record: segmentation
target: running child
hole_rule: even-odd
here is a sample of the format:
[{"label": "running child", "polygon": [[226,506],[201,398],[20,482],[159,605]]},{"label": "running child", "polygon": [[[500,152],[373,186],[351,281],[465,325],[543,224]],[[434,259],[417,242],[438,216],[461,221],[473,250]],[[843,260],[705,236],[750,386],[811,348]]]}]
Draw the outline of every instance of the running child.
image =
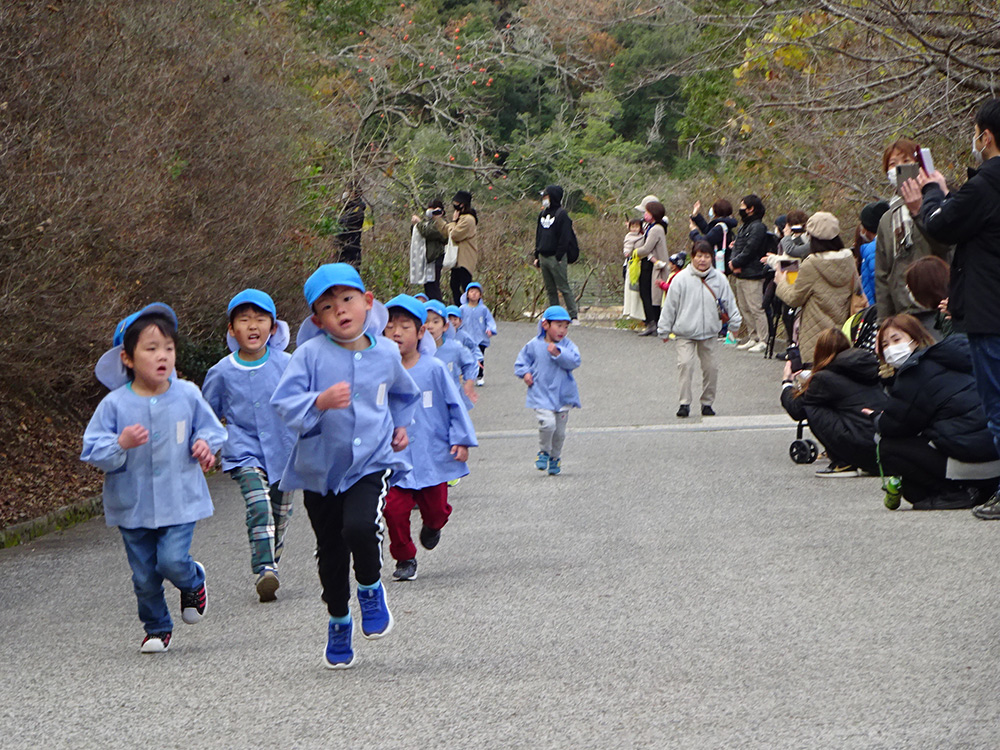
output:
[{"label": "running child", "polygon": [[213,506],[203,472],[214,465],[214,455],[228,435],[195,385],[177,378],[174,370],[178,320],[170,306],[155,302],[122,320],[115,329],[111,349],[102,356],[95,371],[99,380],[112,390],[99,404],[85,431],[81,459],[105,471],[103,498],[106,524],[120,529],[130,567],[139,613],[146,634],[139,649],[143,653],[163,653],[170,646],[173,624],[164,596],[163,581],[167,579],[179,589],[182,620],[189,624],[197,623],[205,616],[207,601],[204,566],[192,559],[190,549],[196,521],[212,516]]},{"label": "running child", "polygon": [[434,355],[445,363],[456,385],[462,392],[466,407],[471,410],[478,398],[474,385],[474,381],[478,372],[476,359],[469,349],[457,341],[453,335],[449,336],[449,321],[444,304],[436,299],[424,303],[427,316],[426,331],[432,337],[437,348]]},{"label": "running child", "polygon": [[384,333],[398,345],[403,365],[421,391],[422,399],[409,430],[409,446],[406,450],[412,469],[389,490],[385,512],[390,540],[390,553],[397,562],[393,577],[398,581],[413,580],[417,577],[416,549],[410,533],[410,516],[415,504],[419,509],[423,525],[419,536],[422,547],[430,551],[436,547],[452,510],[448,500],[448,482],[468,475],[468,448],[477,445],[474,429],[460,394],[444,363],[428,353],[432,347],[425,347],[427,310],[413,296],[399,295],[385,304],[390,317]]},{"label": "running child", "polygon": [[361,614],[361,631],[366,639],[382,638],[392,630],[393,622],[381,580],[383,528],[382,523],[385,499],[393,473],[411,469],[401,452],[407,447],[407,430],[418,404],[421,393],[402,365],[398,346],[378,334],[385,322],[375,320],[372,294],[366,291],[358,272],[347,263],[321,265],[305,282],[304,295],[313,313],[299,332],[298,345],[270,401],[298,437],[281,480],[285,490],[304,489],[304,504],[317,539],[318,571],[329,616],[325,666],[336,670],[354,665],[353,624],[350,612],[350,568],[352,557]]},{"label": "running child", "polygon": [[472,282],[467,285],[463,303],[460,309],[464,327],[468,335],[483,355],[479,360],[479,370],[476,386],[484,386],[484,361],[486,348],[490,345],[490,339],[497,334],[498,330],[492,313],[482,300],[482,286],[477,282]]},{"label": "running child", "polygon": [[291,357],[284,349],[288,342],[288,325],[277,319],[276,307],[270,295],[255,289],[245,289],[231,299],[227,309],[229,318],[227,342],[232,352],[209,370],[203,382],[202,393],[219,418],[225,420],[229,436],[222,450],[222,467],[238,484],[246,505],[246,523],[250,547],[252,572],[256,575],[255,589],[261,602],[275,601],[279,583],[277,565],[281,557],[286,529],[292,513],[291,495],[280,490],[281,477],[296,438],[270,403],[270,398]]},{"label": "running child", "polygon": [[582,364],[579,350],[567,336],[571,320],[569,313],[560,306],[551,306],[543,312],[539,325],[537,337],[526,344],[519,353],[514,366],[515,375],[523,379],[527,387],[526,406],[534,410],[539,424],[540,449],[534,466],[555,476],[561,472],[561,453],[565,438],[569,409],[581,407],[577,385],[571,372]]}]

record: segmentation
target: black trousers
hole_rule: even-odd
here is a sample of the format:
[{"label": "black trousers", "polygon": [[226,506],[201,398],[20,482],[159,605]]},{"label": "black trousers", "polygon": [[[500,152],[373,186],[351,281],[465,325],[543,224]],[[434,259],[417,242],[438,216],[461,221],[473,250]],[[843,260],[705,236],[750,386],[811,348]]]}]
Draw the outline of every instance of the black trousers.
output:
[{"label": "black trousers", "polygon": [[478,362],[478,378],[484,378],[485,360],[485,354],[487,347],[480,343],[479,348],[483,356]]},{"label": "black trousers", "polygon": [[322,597],[331,616],[341,617],[349,615],[351,559],[353,555],[355,578],[360,585],[372,585],[380,580],[384,531],[383,514],[389,483],[390,470],[365,475],[343,493],[322,494],[304,491],[304,504],[317,540],[318,572],[322,587]]},{"label": "black trousers", "polygon": [[825,435],[823,429],[810,422],[809,429],[820,443],[824,446],[831,462],[849,465],[860,468],[873,475],[878,475],[878,466],[876,457],[874,438],[869,446],[863,448],[853,444],[840,443],[835,440],[831,440],[829,435]]},{"label": "black trousers", "polygon": [[640,264],[639,291],[640,297],[642,304],[646,323],[657,323],[659,319],[661,307],[653,304],[653,290],[651,289],[654,264],[647,259],[642,259]]},{"label": "black trousers", "polygon": [[435,276],[433,281],[424,283],[424,292],[430,299],[443,301],[441,293],[440,284],[443,261],[443,256],[434,263],[435,271]]},{"label": "black trousers", "polygon": [[342,247],[338,254],[337,262],[347,263],[353,266],[360,271],[361,265],[361,249],[360,245],[355,245],[349,244]]},{"label": "black trousers", "polygon": [[464,267],[456,266],[451,270],[450,277],[450,286],[454,301],[454,305],[461,306],[461,297],[465,290],[468,284],[472,282],[472,275],[470,271]]},{"label": "black trousers", "polygon": [[917,436],[904,438],[882,438],[879,449],[882,466],[886,475],[896,475],[902,477],[902,494],[907,501],[914,504],[938,496],[961,489],[962,485],[958,482],[946,479],[947,458],[945,454],[930,445],[926,438]]}]

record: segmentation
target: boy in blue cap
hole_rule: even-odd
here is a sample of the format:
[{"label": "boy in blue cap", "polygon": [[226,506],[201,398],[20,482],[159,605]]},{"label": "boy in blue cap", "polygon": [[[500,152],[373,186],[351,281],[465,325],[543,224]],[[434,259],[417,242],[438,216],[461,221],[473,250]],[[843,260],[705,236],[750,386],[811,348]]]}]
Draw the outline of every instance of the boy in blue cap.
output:
[{"label": "boy in blue cap", "polygon": [[288,342],[288,325],[278,320],[274,301],[267,293],[254,289],[245,289],[232,298],[227,309],[229,320],[227,342],[232,353],[208,370],[202,386],[202,393],[220,419],[225,419],[229,435],[222,451],[222,468],[238,483],[246,505],[246,519],[256,591],[261,602],[274,601],[279,585],[277,564],[281,556],[286,528],[292,512],[291,495],[283,492],[278,486],[296,438],[269,401],[291,357],[284,350]]},{"label": "boy in blue cap", "polygon": [[540,449],[534,466],[555,476],[561,472],[561,451],[565,439],[569,408],[581,408],[578,390],[572,371],[581,365],[581,357],[577,347],[567,336],[572,317],[562,306],[551,306],[543,312],[539,325],[537,337],[524,346],[517,357],[514,368],[515,374],[524,380],[527,387],[526,406],[534,410],[539,424]]},{"label": "boy in blue cap", "polygon": [[464,328],[468,336],[479,349],[482,355],[479,359],[479,368],[477,386],[484,386],[484,366],[485,350],[490,344],[490,339],[498,333],[497,327],[491,311],[482,300],[482,285],[477,282],[472,282],[467,285],[466,290],[460,310]]},{"label": "boy in blue cap", "polygon": [[81,459],[105,471],[103,501],[107,526],[119,526],[130,566],[139,615],[146,633],[140,649],[142,653],[163,653],[169,648],[173,624],[164,598],[163,581],[167,579],[179,589],[183,622],[194,625],[204,617],[207,601],[204,566],[192,559],[190,551],[195,522],[212,515],[213,507],[203,472],[214,464],[214,455],[228,435],[195,385],[177,378],[174,369],[178,318],[169,306],[155,302],[121,321],[114,332],[113,348],[103,355],[96,369],[97,378],[112,391],[99,404],[85,431]]},{"label": "boy in blue cap", "polygon": [[300,330],[297,347],[270,401],[298,436],[281,481],[285,490],[304,489],[304,503],[317,539],[318,570],[329,615],[325,665],[334,670],[354,665],[353,624],[350,613],[350,568],[352,557],[360,607],[362,635],[369,639],[384,637],[394,626],[381,579],[384,504],[392,475],[411,469],[402,452],[408,445],[407,427],[412,421],[421,393],[402,365],[398,346],[379,335],[385,320],[377,321],[372,298],[354,267],[339,263],[323,265],[306,280],[303,293],[313,313]]},{"label": "boy in blue cap", "polygon": [[456,385],[461,391],[467,409],[471,410],[477,400],[477,395],[474,389],[474,382],[478,372],[477,362],[471,350],[457,341],[455,337],[448,335],[449,321],[446,308],[440,300],[432,300],[423,304],[427,313],[426,332],[433,338],[436,348],[434,356],[444,362]]},{"label": "boy in blue cap", "polygon": [[410,514],[415,505],[419,508],[423,524],[420,534],[421,545],[430,550],[436,547],[452,509],[448,502],[448,482],[467,475],[468,448],[477,445],[474,429],[460,394],[442,361],[432,355],[433,347],[426,333],[427,311],[419,301],[408,295],[399,295],[385,304],[390,317],[384,333],[399,346],[402,363],[421,391],[421,402],[410,428],[408,454],[411,471],[389,490],[385,513],[390,539],[390,553],[397,562],[393,577],[397,580],[414,580],[417,574],[416,548],[410,535]]}]

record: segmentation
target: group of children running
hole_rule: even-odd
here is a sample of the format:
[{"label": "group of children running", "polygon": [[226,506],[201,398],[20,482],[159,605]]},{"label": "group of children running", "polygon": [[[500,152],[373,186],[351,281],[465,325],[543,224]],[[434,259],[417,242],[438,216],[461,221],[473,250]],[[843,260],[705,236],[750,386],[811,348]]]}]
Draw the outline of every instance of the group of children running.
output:
[{"label": "group of children running", "polygon": [[[212,515],[213,507],[204,475],[221,449],[222,469],[238,484],[246,505],[246,519],[256,591],[261,603],[277,599],[278,566],[292,509],[291,491],[299,489],[317,541],[318,572],[329,619],[324,665],[335,670],[354,665],[350,572],[353,565],[363,637],[384,638],[394,627],[381,578],[384,531],[387,527],[397,582],[417,578],[416,548],[410,530],[411,511],[419,508],[422,524],[418,539],[425,549],[435,549],[451,513],[447,490],[468,474],[469,449],[478,445],[469,412],[477,398],[474,384],[484,385],[484,354],[497,328],[478,283],[468,284],[461,308],[402,294],[380,305],[351,265],[339,263],[320,266],[305,282],[304,295],[311,312],[297,332],[295,352],[285,353],[291,334],[268,293],[253,289],[243,290],[229,302],[227,340],[231,353],[208,371],[201,389],[175,375],[178,317],[168,305],[154,302],[118,323],[110,349],[99,361],[95,374],[112,391],[101,401],[85,431],[82,459],[105,471],[103,499],[107,525],[120,527],[145,634],[140,651],[159,654],[169,648],[173,625],[164,594],[164,578],[180,590],[182,621],[193,625],[205,616],[207,601],[205,568],[189,554],[196,522]],[[519,353],[514,372],[527,386],[526,404],[538,417],[540,442],[536,468],[558,475],[569,408],[581,406],[572,371],[581,364],[579,350],[566,336],[571,318],[557,305],[543,312],[538,334]]]}]

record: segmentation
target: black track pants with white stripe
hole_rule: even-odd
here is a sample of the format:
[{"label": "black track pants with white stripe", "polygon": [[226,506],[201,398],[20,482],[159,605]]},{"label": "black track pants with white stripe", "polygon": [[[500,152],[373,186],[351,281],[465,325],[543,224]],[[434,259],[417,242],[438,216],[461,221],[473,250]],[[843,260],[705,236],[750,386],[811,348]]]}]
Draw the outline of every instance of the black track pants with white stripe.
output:
[{"label": "black track pants with white stripe", "polygon": [[350,569],[352,556],[356,582],[363,585],[371,585],[380,580],[382,561],[382,544],[384,537],[384,522],[383,515],[390,471],[368,474],[342,493],[330,493],[323,495],[308,491],[304,491],[304,504],[317,539],[318,571],[323,590],[322,597],[331,616],[342,617],[349,614],[350,588]]}]

